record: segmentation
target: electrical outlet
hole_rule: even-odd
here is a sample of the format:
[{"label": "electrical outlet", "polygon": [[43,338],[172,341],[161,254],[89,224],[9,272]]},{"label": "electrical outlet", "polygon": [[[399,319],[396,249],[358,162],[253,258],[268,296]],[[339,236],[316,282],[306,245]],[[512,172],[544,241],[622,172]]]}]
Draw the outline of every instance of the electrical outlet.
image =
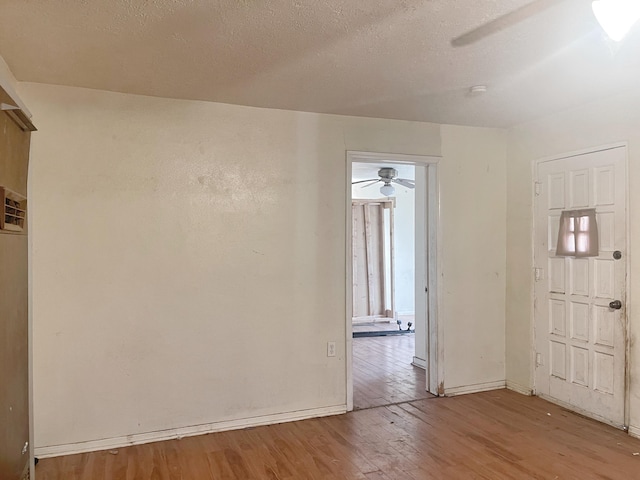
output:
[{"label": "electrical outlet", "polygon": [[336,342],[335,342],[332,341],[327,343],[327,356],[330,357],[335,357],[336,355]]}]

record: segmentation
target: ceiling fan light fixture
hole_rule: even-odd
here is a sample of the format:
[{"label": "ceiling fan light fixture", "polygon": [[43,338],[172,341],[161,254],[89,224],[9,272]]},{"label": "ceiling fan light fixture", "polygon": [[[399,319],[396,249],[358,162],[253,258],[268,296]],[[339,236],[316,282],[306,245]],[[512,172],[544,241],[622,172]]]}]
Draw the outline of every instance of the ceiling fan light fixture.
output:
[{"label": "ceiling fan light fixture", "polygon": [[393,195],[395,192],[395,188],[391,185],[387,183],[380,188],[380,193],[387,197]]},{"label": "ceiling fan light fixture", "polygon": [[637,0],[596,0],[592,2],[592,8],[594,15],[603,29],[611,39],[617,42],[621,41],[631,28],[640,18],[640,2]]}]

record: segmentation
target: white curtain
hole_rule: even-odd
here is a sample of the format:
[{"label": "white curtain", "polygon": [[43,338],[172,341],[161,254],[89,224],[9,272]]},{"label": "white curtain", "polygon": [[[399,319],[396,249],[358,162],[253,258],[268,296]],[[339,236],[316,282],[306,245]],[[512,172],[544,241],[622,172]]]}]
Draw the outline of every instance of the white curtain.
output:
[{"label": "white curtain", "polygon": [[595,209],[567,210],[561,213],[556,254],[558,256],[587,257],[599,255],[598,232]]}]

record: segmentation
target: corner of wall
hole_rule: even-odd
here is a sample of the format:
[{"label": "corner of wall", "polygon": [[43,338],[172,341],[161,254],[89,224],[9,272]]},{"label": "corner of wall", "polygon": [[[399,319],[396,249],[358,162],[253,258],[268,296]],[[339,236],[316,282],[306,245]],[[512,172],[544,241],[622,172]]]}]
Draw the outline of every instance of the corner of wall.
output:
[{"label": "corner of wall", "polygon": [[506,383],[506,388],[515,392],[528,396],[532,396],[534,392],[532,388],[507,380]]},{"label": "corner of wall", "polygon": [[[503,129],[452,125],[441,125],[442,156],[441,171],[441,211],[443,226],[449,238],[459,239],[460,243],[452,242],[443,248],[444,308],[446,371],[445,395],[453,395],[505,387],[506,365],[505,334],[506,255],[507,191],[507,131]],[[473,237],[475,242],[474,249],[468,249],[467,239]],[[491,252],[486,255],[477,255],[478,251]],[[460,302],[459,298],[465,298],[468,302]],[[475,367],[468,367],[471,361]],[[482,333],[478,330],[482,324]]]},{"label": "corner of wall", "polygon": [[532,201],[533,163],[525,151],[521,151],[521,141],[516,130],[511,129],[507,131],[506,199],[507,207],[506,218],[507,224],[506,235],[505,336],[505,374],[508,388],[529,395],[533,390],[532,351],[532,327],[533,287],[530,273],[533,266],[533,246],[531,238],[532,220]]},{"label": "corner of wall", "polygon": [[18,90],[18,82],[3,57],[0,55],[0,85],[22,111],[29,119],[33,116],[19,96],[17,92]]}]

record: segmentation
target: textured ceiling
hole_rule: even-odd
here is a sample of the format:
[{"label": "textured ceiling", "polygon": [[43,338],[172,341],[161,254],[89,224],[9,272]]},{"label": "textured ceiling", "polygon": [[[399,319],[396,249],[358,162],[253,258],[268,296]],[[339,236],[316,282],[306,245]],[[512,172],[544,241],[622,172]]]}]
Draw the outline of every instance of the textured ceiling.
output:
[{"label": "textured ceiling", "polygon": [[[556,5],[470,45],[454,48],[450,40],[525,4],[528,0],[273,0],[34,0],[22,1],[0,0],[0,52],[19,81],[60,84],[155,96],[203,100],[295,110],[485,126],[509,126],[638,85],[640,75],[640,27],[619,45],[607,40],[596,23],[587,0],[558,0]],[[489,92],[480,96],[469,96],[468,87],[486,83]]]}]

